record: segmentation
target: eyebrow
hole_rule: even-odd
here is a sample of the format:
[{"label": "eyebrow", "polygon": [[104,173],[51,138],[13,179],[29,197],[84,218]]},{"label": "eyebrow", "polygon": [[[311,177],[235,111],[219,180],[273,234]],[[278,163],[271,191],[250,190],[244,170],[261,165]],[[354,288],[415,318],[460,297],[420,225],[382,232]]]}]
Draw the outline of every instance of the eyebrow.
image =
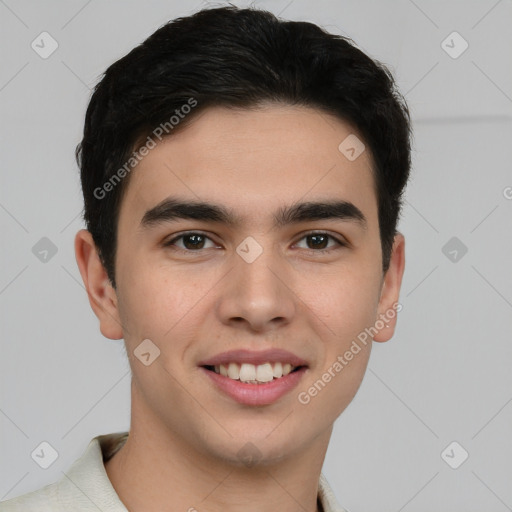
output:
[{"label": "eyebrow", "polygon": [[[222,223],[232,227],[242,223],[243,218],[230,209],[224,206],[206,202],[188,200],[184,201],[174,197],[168,197],[157,205],[146,211],[140,223],[141,228],[149,228],[178,219],[198,220],[207,222]],[[295,203],[289,206],[280,207],[273,215],[274,227],[281,227],[308,221],[335,219],[354,222],[365,230],[367,226],[367,220],[362,211],[352,203],[344,200],[330,200],[324,201]]]}]

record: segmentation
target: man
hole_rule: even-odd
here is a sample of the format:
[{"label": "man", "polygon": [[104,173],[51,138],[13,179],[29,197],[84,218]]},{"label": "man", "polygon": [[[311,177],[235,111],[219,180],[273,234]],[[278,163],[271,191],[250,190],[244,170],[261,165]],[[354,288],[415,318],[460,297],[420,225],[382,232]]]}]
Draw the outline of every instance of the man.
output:
[{"label": "man", "polygon": [[265,11],[227,7],[206,10],[170,22],[109,68],[95,90],[87,110],[83,140],[77,149],[83,188],[87,230],[78,231],[75,241],[77,262],[102,334],[109,339],[124,339],[132,371],[130,432],[95,437],[84,454],[59,482],[0,505],[1,511],[246,511],[342,511],[321,471],[334,422],[355,396],[365,372],[373,341],[384,342],[393,337],[404,265],[404,236],[395,230],[410,166],[410,126],[408,109],[386,68],[357,49],[348,39],[329,34],[311,23],[281,21]]}]

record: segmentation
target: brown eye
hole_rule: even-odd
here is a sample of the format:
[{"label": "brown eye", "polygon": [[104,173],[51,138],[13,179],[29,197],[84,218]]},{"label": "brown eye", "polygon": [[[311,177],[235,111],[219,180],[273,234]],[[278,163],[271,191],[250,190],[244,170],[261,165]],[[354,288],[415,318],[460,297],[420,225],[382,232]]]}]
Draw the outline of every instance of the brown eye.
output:
[{"label": "brown eye", "polygon": [[191,252],[196,251],[207,248],[209,248],[204,246],[208,241],[212,243],[211,247],[216,247],[213,243],[210,238],[203,234],[195,232],[191,232],[189,233],[185,233],[178,236],[169,241],[164,244],[165,247],[174,246],[178,249]]},{"label": "brown eye", "polygon": [[201,236],[203,235],[191,234],[193,235],[186,235],[182,237],[183,241],[183,245],[188,249],[199,249],[203,248],[205,241],[205,237]]},{"label": "brown eye", "polygon": [[[307,250],[315,252],[326,252],[347,245],[328,233],[318,232],[310,233],[305,235],[301,240],[306,240],[306,247],[302,247]],[[330,241],[334,242],[329,245],[329,244]]]},{"label": "brown eye", "polygon": [[315,235],[309,235],[305,238],[310,241],[311,241],[311,244],[308,244],[310,249],[325,249],[327,246],[329,237],[325,235],[317,234],[313,234]]}]

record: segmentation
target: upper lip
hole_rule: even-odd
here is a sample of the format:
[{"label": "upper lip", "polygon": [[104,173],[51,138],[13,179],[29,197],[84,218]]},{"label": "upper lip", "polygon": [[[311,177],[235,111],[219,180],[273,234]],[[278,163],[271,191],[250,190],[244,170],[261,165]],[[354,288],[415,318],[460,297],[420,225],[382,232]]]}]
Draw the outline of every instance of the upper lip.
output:
[{"label": "upper lip", "polygon": [[208,366],[225,365],[229,363],[246,363],[255,365],[259,365],[267,363],[289,363],[293,366],[307,366],[307,362],[289,351],[281,349],[271,349],[260,351],[252,351],[245,349],[233,350],[220,353],[212,357],[199,362],[198,366]]}]

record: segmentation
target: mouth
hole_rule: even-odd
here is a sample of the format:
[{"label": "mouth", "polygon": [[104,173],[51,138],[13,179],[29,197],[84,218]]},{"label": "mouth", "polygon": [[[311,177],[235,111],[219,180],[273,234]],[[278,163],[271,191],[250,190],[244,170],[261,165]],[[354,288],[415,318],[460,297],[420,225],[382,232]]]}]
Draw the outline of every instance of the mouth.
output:
[{"label": "mouth", "polygon": [[277,401],[296,387],[308,368],[306,361],[287,351],[275,349],[259,352],[255,352],[244,350],[226,352],[202,362],[198,365],[210,381],[214,383],[214,388],[238,403],[246,405],[268,405]]},{"label": "mouth", "polygon": [[302,365],[295,366],[290,363],[277,362],[273,363],[268,362],[257,365],[249,363],[245,363],[229,362],[231,363],[216,365],[203,365],[205,369],[232,380],[248,384],[259,385],[268,383],[280,379],[305,367]]}]

